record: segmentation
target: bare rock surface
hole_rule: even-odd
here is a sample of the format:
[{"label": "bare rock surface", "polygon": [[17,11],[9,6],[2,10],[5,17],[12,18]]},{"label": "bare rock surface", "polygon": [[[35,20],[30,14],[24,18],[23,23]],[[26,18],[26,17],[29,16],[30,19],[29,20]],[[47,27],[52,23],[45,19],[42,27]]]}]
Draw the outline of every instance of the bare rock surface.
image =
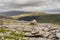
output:
[{"label": "bare rock surface", "polygon": [[[5,25],[5,27],[7,27],[8,29],[14,31],[15,33],[19,34],[20,32],[19,31],[21,31],[24,32],[26,38],[28,38],[29,40],[60,40],[60,26],[59,25],[53,24],[52,23],[37,23],[37,25],[29,25],[28,23],[30,22],[28,22],[27,23],[25,22],[25,24],[22,25],[20,23],[18,24],[17,22],[16,25],[12,24],[11,25]],[[25,25],[25,24],[28,24],[28,25]],[[0,27],[1,28],[1,26]],[[18,31],[18,30],[20,30]]]}]

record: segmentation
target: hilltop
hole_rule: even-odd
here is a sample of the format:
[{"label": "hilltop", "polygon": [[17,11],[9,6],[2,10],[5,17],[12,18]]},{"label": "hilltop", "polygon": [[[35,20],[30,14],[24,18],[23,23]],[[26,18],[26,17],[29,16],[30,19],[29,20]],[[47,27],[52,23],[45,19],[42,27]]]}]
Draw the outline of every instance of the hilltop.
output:
[{"label": "hilltop", "polygon": [[32,13],[27,13],[14,16],[10,16],[15,19],[16,19],[29,16],[37,16],[42,15],[46,15],[48,13],[42,12],[30,12]]}]

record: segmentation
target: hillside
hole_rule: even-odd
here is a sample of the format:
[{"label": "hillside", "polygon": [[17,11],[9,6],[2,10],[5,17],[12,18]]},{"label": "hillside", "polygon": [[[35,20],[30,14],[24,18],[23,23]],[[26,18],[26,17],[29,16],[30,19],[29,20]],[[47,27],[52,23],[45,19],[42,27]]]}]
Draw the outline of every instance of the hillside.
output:
[{"label": "hillside", "polygon": [[[60,14],[47,14],[49,15],[45,15],[33,16],[28,16],[20,18],[20,19],[18,17],[18,20],[24,20],[27,21],[25,20],[29,21],[35,19],[39,22],[60,22]],[[28,18],[29,18],[29,19],[28,20]]]},{"label": "hillside", "polygon": [[0,16],[0,25],[2,25],[14,23],[17,21],[15,20],[13,20],[15,19],[9,16],[1,15]]},{"label": "hillside", "polygon": [[42,15],[46,15],[48,13],[42,12],[34,12],[30,13],[27,13],[14,16],[10,16],[15,19],[16,19],[29,16],[35,16]]},{"label": "hillside", "polygon": [[[59,23],[60,25],[60,14],[47,14],[41,15],[37,14],[39,15],[35,14],[22,14],[22,18],[21,15],[19,17],[18,15],[16,19],[21,20],[30,21],[34,19],[38,20],[36,21],[40,23],[40,22],[43,23]],[[16,17],[16,16],[15,15],[15,17]]]}]

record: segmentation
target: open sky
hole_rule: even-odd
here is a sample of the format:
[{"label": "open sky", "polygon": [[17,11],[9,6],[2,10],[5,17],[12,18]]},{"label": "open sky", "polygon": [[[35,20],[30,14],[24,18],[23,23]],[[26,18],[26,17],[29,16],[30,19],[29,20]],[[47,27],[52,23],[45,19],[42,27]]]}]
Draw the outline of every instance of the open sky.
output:
[{"label": "open sky", "polygon": [[23,11],[40,11],[53,12],[60,12],[60,0],[0,0],[0,12],[10,11],[14,10]]}]

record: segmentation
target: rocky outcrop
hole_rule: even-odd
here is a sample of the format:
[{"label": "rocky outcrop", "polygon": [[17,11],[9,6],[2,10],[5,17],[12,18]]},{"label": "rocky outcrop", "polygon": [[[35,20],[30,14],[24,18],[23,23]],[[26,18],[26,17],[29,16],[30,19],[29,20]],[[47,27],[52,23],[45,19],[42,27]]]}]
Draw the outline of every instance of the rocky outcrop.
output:
[{"label": "rocky outcrop", "polygon": [[60,38],[60,27],[57,25],[52,24],[48,23],[42,23],[37,25],[36,25],[32,27],[33,26],[27,27],[28,26],[24,27],[24,30],[22,31],[25,31],[25,37],[31,38],[28,40],[59,40]]},{"label": "rocky outcrop", "polygon": [[[11,33],[11,31],[14,32],[14,34],[21,34],[22,31],[24,33],[25,40],[27,38],[27,40],[60,40],[60,26],[59,25],[56,25],[51,23],[37,23],[37,25],[29,25],[29,24],[27,24],[27,23],[29,23],[29,22],[26,23],[25,21],[25,24],[22,24],[22,23],[20,24],[20,23],[18,24],[17,22],[16,25],[15,24],[11,24],[11,25],[5,25],[3,27],[2,26],[0,28],[3,28],[4,29],[4,28],[7,28],[6,30],[9,30],[9,32],[4,33],[5,35],[3,35],[3,33],[0,33],[1,36],[9,36],[10,33]],[[27,24],[26,26],[25,24]],[[31,22],[30,22],[31,23]],[[8,34],[8,35],[7,34]],[[13,35],[12,36],[13,36]],[[24,39],[24,38],[23,39]]]}]

